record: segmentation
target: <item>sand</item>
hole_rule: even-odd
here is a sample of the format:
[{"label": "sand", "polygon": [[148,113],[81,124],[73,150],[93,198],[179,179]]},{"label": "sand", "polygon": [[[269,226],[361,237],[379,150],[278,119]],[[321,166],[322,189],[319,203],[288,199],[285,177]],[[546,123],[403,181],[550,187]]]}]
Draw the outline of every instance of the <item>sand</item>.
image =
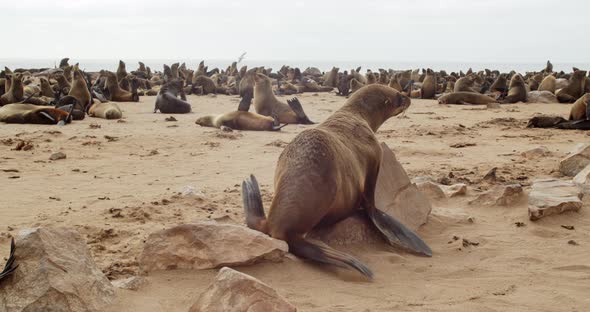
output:
[{"label": "sand", "polygon": [[[526,202],[512,207],[478,207],[467,203],[492,186],[481,179],[491,168],[498,167],[499,184],[522,183],[527,191],[533,179],[545,177],[558,177],[557,164],[577,143],[590,142],[590,132],[525,128],[526,121],[536,113],[568,115],[569,104],[515,104],[493,109],[477,106],[442,106],[428,100],[414,100],[404,117],[394,117],[384,124],[377,135],[392,148],[410,176],[452,177],[450,181],[468,183],[468,195],[433,203],[434,208],[428,223],[418,231],[432,248],[435,256],[426,258],[391,250],[386,244],[342,247],[371,267],[377,278],[369,283],[355,272],[315,265],[296,259],[236,268],[271,285],[302,311],[586,311],[590,305],[590,215],[588,198],[580,212],[549,217],[533,223],[528,221]],[[0,255],[8,255],[9,237],[23,228],[41,226],[71,226],[83,234],[98,266],[113,280],[138,274],[137,259],[145,239],[151,232],[190,221],[222,218],[243,224],[243,217],[239,184],[249,173],[254,173],[260,181],[266,208],[272,197],[272,181],[276,161],[285,144],[309,126],[289,125],[280,132],[227,132],[198,126],[194,122],[201,114],[221,113],[236,109],[239,99],[235,96],[188,96],[195,113],[175,116],[176,122],[164,121],[169,115],[152,113],[155,97],[142,97],[140,103],[119,103],[125,114],[124,122],[87,118],[64,127],[33,125],[0,125],[0,199]],[[147,276],[149,284],[138,291],[117,290],[117,299],[107,311],[186,311],[215,276],[217,270],[187,271],[155,272]],[[299,96],[311,120],[321,122],[346,101],[334,94],[308,94]],[[540,146],[548,147],[550,155],[531,160],[522,157],[520,153]],[[31,141],[34,149],[26,151],[13,151],[17,140]],[[464,247],[454,236],[478,242],[478,246]],[[50,154],[64,152],[67,159],[50,161]],[[566,230],[560,225],[574,225],[575,231]],[[456,148],[450,146],[464,143],[476,145]],[[185,196],[178,194],[192,189],[192,194]],[[578,246],[568,245],[569,239],[578,242]],[[524,222],[526,226],[517,227],[514,222]]]}]

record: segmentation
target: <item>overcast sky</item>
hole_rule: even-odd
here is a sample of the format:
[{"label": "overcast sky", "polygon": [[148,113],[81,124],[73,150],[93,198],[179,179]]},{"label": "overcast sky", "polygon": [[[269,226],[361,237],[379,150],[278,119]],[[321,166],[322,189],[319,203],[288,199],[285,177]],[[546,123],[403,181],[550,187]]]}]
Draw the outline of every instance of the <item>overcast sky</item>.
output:
[{"label": "overcast sky", "polygon": [[1,58],[26,58],[51,59],[66,56],[78,59],[235,59],[243,52],[247,52],[247,58],[259,60],[355,60],[493,62],[545,62],[548,58],[556,62],[587,62],[590,49],[587,31],[589,27],[590,0],[379,0],[287,1],[273,0],[223,1],[213,0],[23,0],[9,1],[1,0],[0,13],[3,22],[2,39]]}]

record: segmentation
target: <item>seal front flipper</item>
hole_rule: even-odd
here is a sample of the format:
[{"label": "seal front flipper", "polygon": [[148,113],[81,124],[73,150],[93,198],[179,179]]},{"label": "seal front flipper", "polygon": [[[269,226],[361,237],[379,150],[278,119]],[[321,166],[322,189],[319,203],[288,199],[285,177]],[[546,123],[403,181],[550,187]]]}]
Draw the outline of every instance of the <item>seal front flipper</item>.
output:
[{"label": "seal front flipper", "polygon": [[19,265],[14,265],[15,257],[14,259],[15,247],[14,237],[13,239],[12,237],[10,254],[5,266],[2,272],[0,272],[0,281],[12,274],[16,269]]},{"label": "seal front flipper", "polygon": [[240,102],[238,107],[238,111],[245,111],[245,112],[249,111],[253,97],[253,90],[246,90]]},{"label": "seal front flipper", "polygon": [[289,106],[297,116],[297,117],[303,125],[304,124],[314,124],[306,115],[299,100],[296,97],[290,100],[287,100],[287,103]]},{"label": "seal front flipper", "polygon": [[249,228],[265,233],[267,233],[266,226],[266,219],[259,187],[256,179],[254,175],[250,175],[242,184],[242,195],[245,215],[246,217],[246,223]]},{"label": "seal front flipper", "polygon": [[378,230],[383,234],[389,243],[394,246],[400,246],[420,254],[430,257],[432,256],[432,251],[428,245],[416,234],[396,219],[375,207],[367,210],[369,217]]}]

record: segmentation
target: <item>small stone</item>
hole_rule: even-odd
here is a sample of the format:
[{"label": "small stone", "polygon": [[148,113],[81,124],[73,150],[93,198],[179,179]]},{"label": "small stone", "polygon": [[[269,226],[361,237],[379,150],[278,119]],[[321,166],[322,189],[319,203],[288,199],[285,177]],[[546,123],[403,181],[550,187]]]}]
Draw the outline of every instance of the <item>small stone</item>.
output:
[{"label": "small stone", "polygon": [[54,153],[50,156],[49,160],[55,161],[56,160],[66,159],[66,154],[61,152],[56,152],[58,153]]},{"label": "small stone", "polygon": [[526,226],[526,224],[522,222],[515,222],[516,227],[522,227]]},{"label": "small stone", "polygon": [[170,116],[166,118],[165,117],[165,121],[170,122],[176,122],[177,120],[174,116]]},{"label": "small stone", "polygon": [[445,194],[448,198],[465,195],[467,192],[467,185],[462,183],[457,183],[459,184],[449,185],[451,186],[442,185],[440,186]]},{"label": "small stone", "polygon": [[579,245],[575,240],[569,240],[568,243],[570,245],[576,246]]},{"label": "small stone", "polygon": [[480,195],[475,199],[469,202],[470,205],[496,206],[511,206],[519,203],[525,199],[525,195],[522,186],[519,184],[513,184],[509,185],[497,186],[486,192]]},{"label": "small stone", "polygon": [[253,277],[226,267],[223,267],[216,276],[214,281],[199,297],[189,310],[189,312],[217,312],[234,311],[263,312],[269,311],[278,312],[296,312],[297,310],[294,306],[289,303],[271,287],[257,279]]},{"label": "small stone", "polygon": [[483,179],[484,181],[493,182],[497,180],[497,167],[494,167],[485,175]]},{"label": "small stone", "polygon": [[570,225],[561,225],[562,228],[569,230],[574,230],[575,228],[574,226]]},{"label": "small stone", "polygon": [[534,221],[549,215],[562,213],[566,211],[577,211],[582,207],[582,203],[581,199],[582,193],[574,183],[570,181],[564,181],[553,179],[546,179],[534,181],[529,196],[529,216],[530,220]]},{"label": "small stone", "polygon": [[541,157],[546,156],[550,154],[550,152],[546,147],[542,146],[521,153],[521,155],[527,159],[535,159]]},{"label": "small stone", "polygon": [[590,144],[578,144],[570,154],[570,155],[560,161],[559,167],[559,171],[563,174],[567,176],[575,176],[589,165],[590,165]]},{"label": "small stone", "polygon": [[420,192],[429,198],[433,200],[438,200],[446,198],[446,195],[442,189],[440,185],[430,180],[426,177],[419,177],[412,180],[413,183],[415,183]]}]

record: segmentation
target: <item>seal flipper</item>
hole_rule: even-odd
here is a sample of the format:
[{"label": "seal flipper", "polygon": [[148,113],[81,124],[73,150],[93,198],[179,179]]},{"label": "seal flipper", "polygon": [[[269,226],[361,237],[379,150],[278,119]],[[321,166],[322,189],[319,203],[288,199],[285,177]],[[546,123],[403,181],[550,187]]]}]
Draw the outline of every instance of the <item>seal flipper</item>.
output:
[{"label": "seal flipper", "polygon": [[256,178],[251,174],[242,184],[242,196],[247,227],[267,234],[266,225],[266,219],[259,187]]},{"label": "seal flipper", "polygon": [[244,93],[240,102],[237,110],[240,111],[245,111],[245,112],[249,111],[253,97],[253,90],[246,90]]},{"label": "seal flipper", "polygon": [[287,100],[287,103],[289,106],[297,116],[297,119],[298,117],[300,123],[305,124],[314,124],[306,115],[299,100],[296,97],[290,100]]},{"label": "seal flipper", "polygon": [[351,268],[356,270],[371,280],[374,277],[372,271],[365,265],[355,258],[347,254],[334,249],[326,245],[307,240],[302,237],[292,237],[287,240],[289,247],[289,252],[290,252],[299,257],[316,261],[321,263],[334,265],[343,268]]},{"label": "seal flipper", "polygon": [[383,234],[389,243],[394,246],[400,246],[420,254],[430,257],[432,256],[432,252],[429,246],[416,234],[396,219],[380,210],[375,207],[367,210],[369,217],[378,230]]},{"label": "seal flipper", "polygon": [[15,250],[15,245],[14,238],[12,238],[11,243],[10,255],[2,272],[0,272],[0,281],[12,274],[16,269],[18,265],[13,266],[15,260],[14,256]]}]

